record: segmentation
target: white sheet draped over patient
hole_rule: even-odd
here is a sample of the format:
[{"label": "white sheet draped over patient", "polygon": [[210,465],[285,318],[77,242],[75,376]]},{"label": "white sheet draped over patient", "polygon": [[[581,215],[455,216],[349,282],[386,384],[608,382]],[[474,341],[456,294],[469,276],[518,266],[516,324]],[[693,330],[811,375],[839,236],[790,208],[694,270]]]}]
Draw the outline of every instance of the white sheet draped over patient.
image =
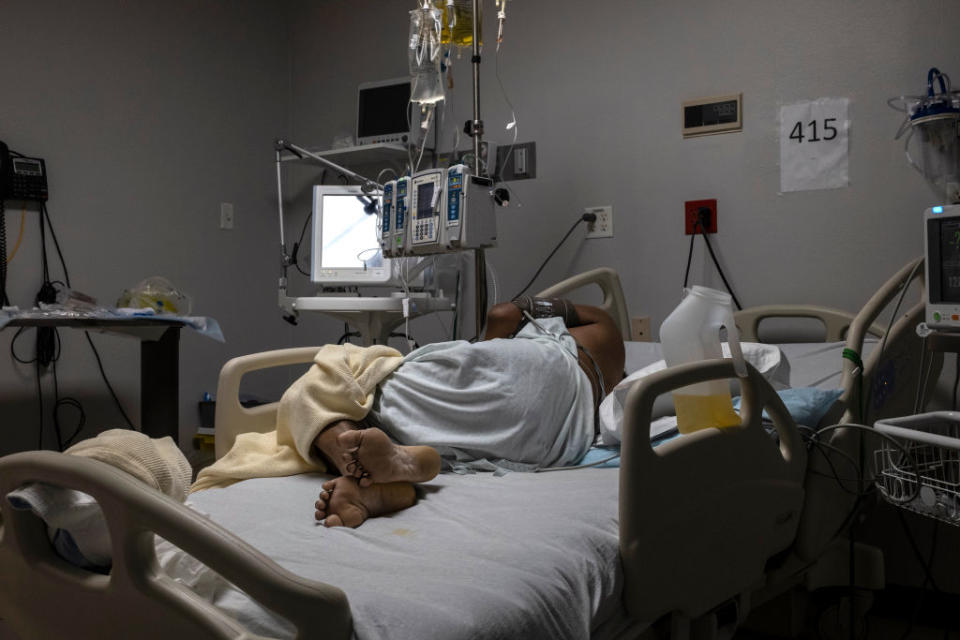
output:
[{"label": "white sheet draped over patient", "polygon": [[403,363],[381,383],[370,416],[399,444],[429,444],[438,450],[449,468],[491,469],[491,465],[509,469],[522,470],[575,463],[587,452],[594,438],[594,412],[591,386],[577,359],[577,345],[559,317],[536,321],[547,333],[530,323],[513,338],[478,342],[454,341],[427,345],[407,355]]}]

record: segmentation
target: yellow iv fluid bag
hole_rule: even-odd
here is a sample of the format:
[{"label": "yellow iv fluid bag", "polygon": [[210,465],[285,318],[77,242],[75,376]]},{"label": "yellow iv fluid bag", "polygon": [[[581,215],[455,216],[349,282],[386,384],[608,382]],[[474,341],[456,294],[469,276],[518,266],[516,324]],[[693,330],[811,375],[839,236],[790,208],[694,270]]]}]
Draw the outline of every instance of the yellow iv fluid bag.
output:
[{"label": "yellow iv fluid bag", "polygon": [[[745,378],[747,373],[739,342],[739,333],[733,319],[730,295],[705,287],[695,286],[685,292],[685,298],[661,325],[660,337],[667,367],[710,359],[723,358],[720,329],[725,327],[737,375]],[[726,427],[740,425],[740,418],[733,409],[728,380],[712,380],[676,389],[673,393],[679,432],[686,433],[709,427]]]},{"label": "yellow iv fluid bag", "polygon": [[[464,47],[473,45],[473,13],[472,0],[434,0],[434,4],[438,10],[442,10],[442,20],[441,43]],[[482,2],[478,2],[478,35],[479,45],[483,44],[482,31]]]}]

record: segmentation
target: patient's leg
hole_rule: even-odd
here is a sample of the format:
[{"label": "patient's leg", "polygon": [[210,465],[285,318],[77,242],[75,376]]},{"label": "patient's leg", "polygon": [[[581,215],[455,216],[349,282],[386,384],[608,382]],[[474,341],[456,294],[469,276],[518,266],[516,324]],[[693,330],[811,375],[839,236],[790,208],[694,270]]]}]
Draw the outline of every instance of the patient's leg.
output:
[{"label": "patient's leg", "polygon": [[337,439],[344,452],[341,458],[349,475],[358,478],[361,486],[367,486],[365,481],[378,483],[403,481],[412,482],[425,482],[435,478],[441,468],[441,458],[436,450],[428,446],[403,446],[395,444],[383,431],[375,427],[365,429],[343,431]]},{"label": "patient's leg", "polygon": [[314,446],[342,475],[356,478],[362,488],[374,483],[399,482],[425,482],[436,476],[441,469],[441,457],[431,446],[403,446],[394,444],[384,432],[377,428],[360,429],[356,423],[344,420],[330,425],[321,432],[314,441]]},{"label": "patient's leg", "polygon": [[323,490],[315,504],[315,517],[317,521],[325,520],[324,525],[328,527],[340,526],[357,527],[369,518],[392,513],[412,506],[416,500],[415,490],[410,482],[399,482],[360,487],[355,478],[342,476],[326,482],[322,486]]}]

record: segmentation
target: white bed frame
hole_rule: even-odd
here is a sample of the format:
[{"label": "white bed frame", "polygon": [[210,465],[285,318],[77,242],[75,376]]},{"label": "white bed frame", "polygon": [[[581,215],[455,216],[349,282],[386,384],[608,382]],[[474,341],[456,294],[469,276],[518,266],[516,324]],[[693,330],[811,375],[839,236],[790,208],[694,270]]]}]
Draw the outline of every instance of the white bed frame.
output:
[{"label": "white bed frame", "polygon": [[[819,486],[804,485],[807,453],[796,427],[774,390],[754,368],[743,383],[742,428],[706,429],[651,449],[649,435],[651,407],[657,395],[694,382],[734,376],[730,361],[716,360],[663,370],[640,381],[627,395],[620,479],[620,546],[625,576],[624,603],[629,614],[640,621],[661,621],[643,636],[657,639],[664,628],[671,638],[717,637],[717,606],[732,602],[739,603],[738,621],[744,618],[752,595],[788,582],[807,566],[833,537],[803,523],[822,514],[810,504]],[[218,638],[257,638],[243,630],[238,623],[158,571],[153,542],[154,533],[178,545],[296,626],[299,638],[349,638],[353,623],[347,598],[336,586],[305,580],[285,570],[224,529],[103,463],[50,452],[25,452],[0,458],[0,496],[28,482],[39,481],[81,490],[95,497],[103,508],[111,534],[114,564],[109,577],[73,568],[54,553],[41,521],[0,501],[0,616],[22,639],[59,637]],[[239,405],[239,380],[250,371],[311,361],[317,347],[275,351],[233,359],[221,369],[216,418],[216,455],[223,455],[239,432],[273,430],[276,403],[247,409]],[[541,292],[555,296],[592,283],[601,287],[605,303],[626,338],[629,324],[619,279],[611,269],[598,269]],[[873,320],[857,317],[848,330],[848,341],[861,339]],[[780,439],[779,449],[760,424],[763,408],[771,415]],[[899,346],[898,322],[888,339],[888,350]],[[686,553],[663,554],[664,543]],[[650,526],[649,512],[657,514],[657,526]],[[770,568],[772,557],[788,559]]]}]

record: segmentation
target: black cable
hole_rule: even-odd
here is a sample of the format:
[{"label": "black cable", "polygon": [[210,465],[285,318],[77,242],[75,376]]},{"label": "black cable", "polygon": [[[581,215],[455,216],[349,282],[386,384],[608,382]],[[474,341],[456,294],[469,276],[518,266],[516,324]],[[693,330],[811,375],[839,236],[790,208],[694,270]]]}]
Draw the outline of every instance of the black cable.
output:
[{"label": "black cable", "polygon": [[301,267],[298,260],[298,253],[304,237],[306,229],[312,218],[312,212],[310,212],[306,218],[299,237],[299,240],[293,245],[290,257],[296,269],[302,274],[307,276],[311,275],[309,273],[304,271]]},{"label": "black cable", "polygon": [[[689,245],[688,256],[685,272],[683,284],[683,288],[686,289],[688,285],[689,275],[691,265],[692,261],[692,256],[694,244],[696,233],[690,235],[691,236]],[[695,221],[695,227],[699,225],[699,221]]]},{"label": "black cable", "polygon": [[702,235],[706,244],[709,254],[725,286],[738,310],[742,310],[742,306],[736,296],[733,292],[724,274],[707,236],[707,232],[698,216],[693,222],[694,226],[694,232],[691,236],[688,253],[688,257],[685,271],[683,288],[687,288],[689,279],[689,274],[692,261],[692,256],[695,239],[697,235]]},{"label": "black cable", "polygon": [[956,371],[955,382],[953,390],[952,401],[952,410],[957,411],[958,388],[960,388],[960,354],[956,354]]},{"label": "black cable", "polygon": [[[63,272],[66,288],[71,287],[68,269],[45,203],[41,203],[41,223],[42,253],[44,268],[44,276],[45,282],[49,280],[49,275],[47,261],[45,236],[43,234],[43,220],[46,220]],[[95,358],[102,378],[121,415],[130,429],[136,429],[123,407],[114,389],[107,376],[99,353],[88,331],[83,331]],[[72,437],[76,436],[85,421],[85,416],[78,400],[70,398],[63,398],[64,403],[72,405],[75,403],[81,410],[81,420]],[[61,398],[56,398],[54,412],[61,403]]]},{"label": "black cable", "polygon": [[0,199],[0,306],[5,306],[9,304],[6,287],[7,273],[7,248],[6,231],[5,204],[4,200]]},{"label": "black cable", "polygon": [[[738,310],[742,310],[742,306],[733,291],[724,274],[716,256],[710,243],[707,234],[703,233],[702,235],[710,255],[723,282]],[[699,225],[699,220],[697,224]]]},{"label": "black cable", "polygon": [[582,214],[570,228],[560,241],[543,262],[526,285],[516,295],[509,299],[513,300],[524,294],[529,288],[540,274],[545,266],[573,232],[580,223],[588,221],[586,216],[593,215],[595,220],[595,214]]},{"label": "black cable", "polygon": [[84,331],[87,340],[94,354],[101,376],[117,407],[131,431],[132,430],[137,430],[123,408],[117,395],[107,377],[99,354],[88,331]]},{"label": "black cable", "polygon": [[[55,248],[57,252],[64,275],[64,279],[67,287],[71,286],[68,272],[62,252],[46,207],[45,203],[41,203],[41,210],[42,214],[46,219]],[[45,246],[44,249],[44,261],[46,261],[45,254]]]}]

